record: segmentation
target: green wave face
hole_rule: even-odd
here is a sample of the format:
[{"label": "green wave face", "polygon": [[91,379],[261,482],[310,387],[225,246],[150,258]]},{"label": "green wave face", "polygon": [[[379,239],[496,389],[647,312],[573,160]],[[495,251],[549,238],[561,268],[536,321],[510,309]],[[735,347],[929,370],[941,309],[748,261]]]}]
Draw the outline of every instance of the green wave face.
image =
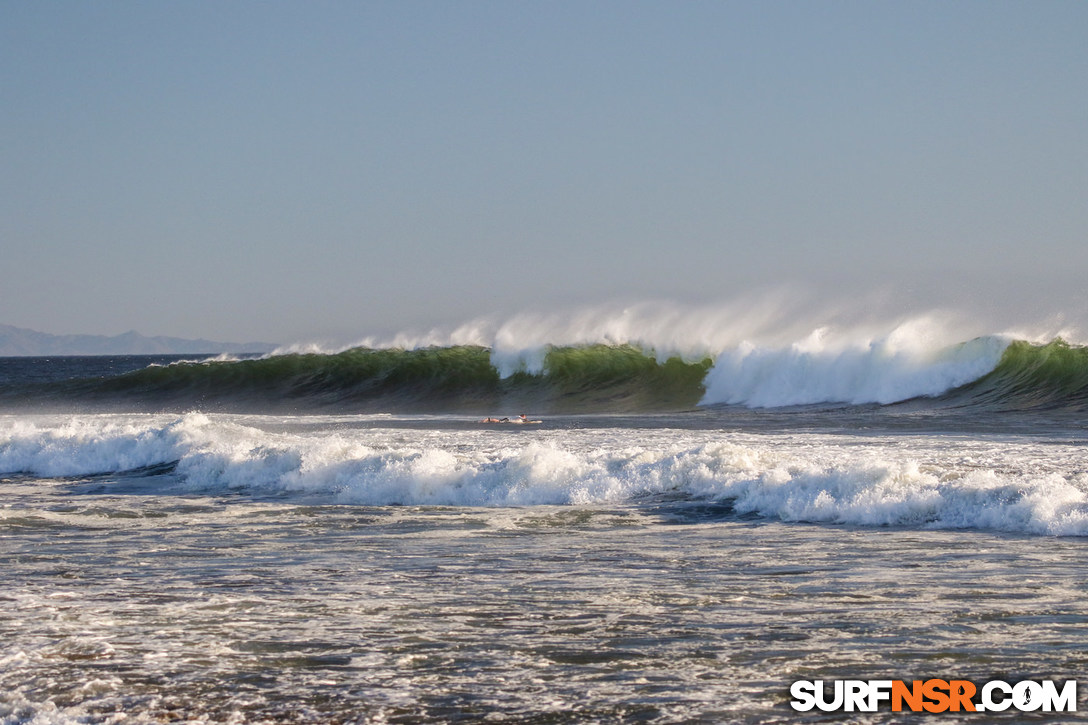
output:
[{"label": "green wave face", "polygon": [[545,353],[543,374],[518,373],[503,379],[492,365],[488,348],[462,346],[408,350],[358,348],[335,354],[290,354],[252,360],[178,363],[162,367],[151,367],[109,379],[72,382],[50,392],[56,395],[103,403],[114,401],[136,402],[147,408],[191,407],[243,411],[458,412],[487,414],[525,410],[540,413],[671,411],[694,408],[703,393],[702,381],[712,360],[688,363],[674,357],[662,363],[634,347],[596,345],[587,347],[552,347]]},{"label": "green wave face", "polygon": [[984,405],[1003,410],[1033,410],[1064,409],[1076,411],[1088,409],[1088,347],[1071,345],[1060,339],[1041,345],[1018,340],[1009,345],[996,368],[990,373],[976,381],[948,394],[945,398],[964,404]]},{"label": "green wave face", "polygon": [[[129,410],[216,410],[237,412],[468,413],[479,415],[674,412],[694,409],[702,398],[713,360],[685,361],[675,356],[661,361],[633,345],[596,345],[546,348],[539,373],[518,372],[503,378],[493,363],[491,349],[477,346],[436,347],[410,350],[357,348],[334,354],[288,354],[248,360],[187,362],[148,367],[122,375],[26,385],[0,390],[0,404],[118,408]],[[991,411],[1088,410],[1088,349],[1057,340],[1041,345],[1021,341],[1008,344],[995,368],[972,382],[935,396],[910,399],[913,406]],[[787,371],[826,382],[827,369],[795,366]],[[775,382],[781,372],[772,361],[755,372]]]},{"label": "green wave face", "polygon": [[544,375],[541,381],[549,395],[560,408],[569,412],[591,412],[595,411],[620,412],[680,410],[694,408],[704,393],[703,379],[713,362],[709,357],[692,364],[674,356],[660,363],[640,350],[629,345],[617,346],[596,345],[585,347],[557,347],[549,349],[544,360]]}]

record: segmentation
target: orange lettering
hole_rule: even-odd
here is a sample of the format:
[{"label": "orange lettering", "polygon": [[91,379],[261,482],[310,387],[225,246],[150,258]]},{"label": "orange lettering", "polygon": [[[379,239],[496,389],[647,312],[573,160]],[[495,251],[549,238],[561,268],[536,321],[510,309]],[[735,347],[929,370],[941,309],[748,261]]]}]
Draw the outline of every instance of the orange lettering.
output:
[{"label": "orange lettering", "polygon": [[938,713],[946,711],[949,707],[950,703],[950,698],[944,691],[950,690],[948,681],[938,679],[926,680],[923,685],[922,690],[924,696],[931,701],[924,704],[924,708],[927,712]]},{"label": "orange lettering", "polygon": [[893,681],[891,695],[892,710],[898,712],[902,710],[904,700],[912,712],[920,712],[923,708],[923,695],[921,687],[922,681],[913,680],[911,689],[907,688],[906,683],[900,680]]},{"label": "orange lettering", "polygon": [[975,685],[969,681],[965,680],[953,680],[949,682],[950,700],[950,710],[958,712],[962,706],[964,711],[974,712],[976,709],[970,698],[974,696],[976,689]]}]

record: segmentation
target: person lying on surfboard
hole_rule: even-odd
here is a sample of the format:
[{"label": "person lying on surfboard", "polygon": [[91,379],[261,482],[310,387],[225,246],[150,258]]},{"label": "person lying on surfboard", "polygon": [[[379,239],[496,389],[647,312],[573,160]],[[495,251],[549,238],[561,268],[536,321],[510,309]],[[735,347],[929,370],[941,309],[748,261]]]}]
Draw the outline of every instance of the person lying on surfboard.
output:
[{"label": "person lying on surfboard", "polygon": [[527,418],[526,414],[523,413],[518,416],[520,417],[510,422],[518,424],[538,424],[543,422],[540,420],[532,420]]},{"label": "person lying on surfboard", "polygon": [[526,414],[523,413],[513,420],[507,417],[499,418],[488,417],[479,421],[481,423],[502,423],[525,424],[532,424],[541,423],[541,420],[532,420],[528,419]]}]

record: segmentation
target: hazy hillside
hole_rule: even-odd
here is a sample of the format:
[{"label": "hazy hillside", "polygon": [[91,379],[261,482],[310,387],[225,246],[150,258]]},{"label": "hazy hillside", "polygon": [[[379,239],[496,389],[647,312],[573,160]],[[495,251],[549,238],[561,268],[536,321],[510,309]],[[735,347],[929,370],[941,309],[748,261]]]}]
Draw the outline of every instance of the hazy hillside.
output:
[{"label": "hazy hillside", "polygon": [[276,345],[268,343],[226,343],[200,339],[194,340],[166,337],[148,337],[134,331],[115,336],[77,335],[53,335],[7,325],[0,325],[0,356],[96,355],[143,354],[234,353],[255,353],[271,351]]}]

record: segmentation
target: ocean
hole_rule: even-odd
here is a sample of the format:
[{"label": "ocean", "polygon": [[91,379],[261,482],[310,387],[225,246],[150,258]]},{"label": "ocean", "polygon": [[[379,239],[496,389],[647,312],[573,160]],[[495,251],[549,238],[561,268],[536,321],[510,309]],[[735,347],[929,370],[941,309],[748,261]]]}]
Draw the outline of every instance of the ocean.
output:
[{"label": "ocean", "polygon": [[[1057,339],[1027,340],[1005,335],[904,345],[894,335],[861,344],[736,345],[706,352],[659,350],[615,340],[546,344],[513,352],[481,344],[358,347],[329,351],[284,351],[260,358],[78,357],[0,359],[0,723],[646,723],[897,722],[919,716],[901,712],[795,711],[790,688],[795,681],[878,680],[1078,680],[1088,664],[1088,348]],[[1082,692],[1075,712],[945,712],[941,722],[1075,721],[1087,705]]]}]

